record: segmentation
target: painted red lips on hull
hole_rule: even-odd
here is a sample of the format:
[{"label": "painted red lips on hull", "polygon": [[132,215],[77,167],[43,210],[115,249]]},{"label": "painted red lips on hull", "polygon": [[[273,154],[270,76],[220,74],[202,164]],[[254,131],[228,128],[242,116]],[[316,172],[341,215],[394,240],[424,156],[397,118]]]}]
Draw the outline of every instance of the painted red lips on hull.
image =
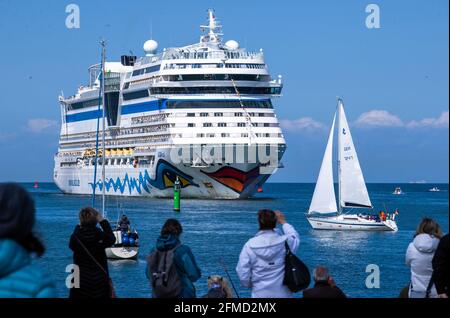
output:
[{"label": "painted red lips on hull", "polygon": [[216,171],[217,172],[210,173],[203,171],[202,172],[215,180],[237,192],[240,193],[259,176],[259,166],[247,172],[242,171],[231,167],[223,167]]}]

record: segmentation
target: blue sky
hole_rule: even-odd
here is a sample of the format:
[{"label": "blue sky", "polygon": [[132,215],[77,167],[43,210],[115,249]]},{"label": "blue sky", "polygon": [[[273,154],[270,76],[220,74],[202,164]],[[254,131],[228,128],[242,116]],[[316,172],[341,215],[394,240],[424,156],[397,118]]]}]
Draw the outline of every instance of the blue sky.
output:
[{"label": "blue sky", "polygon": [[[282,75],[284,83],[283,97],[274,101],[289,146],[283,161],[285,166],[270,180],[281,182],[315,182],[336,103],[336,96],[343,96],[363,171],[368,182],[405,182],[425,180],[429,182],[448,182],[449,171],[448,130],[449,81],[448,0],[368,1],[351,0],[343,1],[323,0],[297,1],[185,1],[104,1],[56,0],[36,1],[0,0],[0,67],[2,71],[0,102],[1,111],[0,124],[0,180],[32,181],[52,180],[53,156],[57,149],[60,116],[57,97],[61,90],[67,95],[72,94],[79,85],[87,82],[87,67],[98,62],[100,51],[98,42],[101,37],[108,39],[108,60],[116,60],[130,51],[142,56],[142,44],[152,36],[163,47],[187,45],[199,41],[199,25],[205,23],[206,9],[213,6],[224,26],[225,40],[234,39],[250,50],[264,49],[267,63],[273,76]],[[381,11],[381,29],[369,29],[365,27],[366,7],[370,3],[378,4]],[[65,7],[71,3],[79,4],[81,16],[81,29],[67,29]]]}]

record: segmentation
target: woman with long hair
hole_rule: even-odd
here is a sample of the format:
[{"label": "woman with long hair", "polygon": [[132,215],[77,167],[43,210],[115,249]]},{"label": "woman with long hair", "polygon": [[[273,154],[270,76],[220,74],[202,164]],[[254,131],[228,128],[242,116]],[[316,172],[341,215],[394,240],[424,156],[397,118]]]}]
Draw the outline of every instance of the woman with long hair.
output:
[{"label": "woman with long hair", "polygon": [[45,253],[45,248],[41,240],[37,238],[33,232],[33,228],[35,223],[35,206],[31,197],[27,191],[19,185],[12,183],[2,183],[0,186],[0,297],[11,298],[43,298],[56,297],[56,291],[53,283],[50,277],[41,270],[41,268],[32,262],[33,256],[41,257]]},{"label": "woman with long hair", "polygon": [[222,277],[223,276],[216,275],[212,275],[208,277],[208,293],[202,297],[205,298],[233,298],[233,293],[230,287],[230,285],[227,279]]},{"label": "woman with long hair", "polygon": [[[79,214],[80,223],[76,227],[70,239],[69,247],[73,252],[73,263],[79,267],[79,288],[70,288],[70,298],[109,298],[114,297],[114,292],[109,273],[105,249],[113,245],[116,239],[108,221],[104,219],[98,211],[91,207],[82,208]],[[97,223],[102,228],[97,227]]]},{"label": "woman with long hair", "polygon": [[437,297],[437,294],[432,277],[433,270],[432,265],[432,260],[441,238],[443,234],[438,223],[432,219],[428,218],[424,218],[418,226],[413,240],[409,245],[406,254],[406,264],[411,270],[411,282],[409,287],[408,296],[411,298],[416,298]]}]

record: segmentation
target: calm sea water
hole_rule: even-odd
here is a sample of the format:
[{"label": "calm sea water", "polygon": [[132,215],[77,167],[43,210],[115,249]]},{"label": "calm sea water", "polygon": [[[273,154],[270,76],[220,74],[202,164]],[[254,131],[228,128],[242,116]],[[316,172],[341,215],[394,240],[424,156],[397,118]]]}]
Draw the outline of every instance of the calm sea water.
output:
[{"label": "calm sea water", "polygon": [[[243,244],[257,232],[256,211],[262,208],[278,209],[284,212],[289,222],[300,232],[301,242],[297,255],[312,269],[319,264],[328,266],[337,284],[351,297],[397,297],[399,292],[409,281],[409,270],[404,264],[405,251],[421,218],[427,216],[438,220],[444,231],[448,233],[449,206],[448,184],[438,184],[443,192],[429,192],[430,184],[369,184],[368,188],[373,202],[377,210],[386,207],[391,211],[398,207],[400,213],[397,218],[400,231],[395,233],[315,231],[311,229],[305,218],[304,212],[308,209],[314,186],[313,184],[266,184],[263,192],[250,200],[227,201],[219,200],[182,200],[182,213],[172,212],[172,200],[136,198],[107,198],[109,218],[115,220],[118,213],[117,204],[123,205],[126,213],[140,233],[141,239],[140,258],[136,261],[110,261],[109,267],[119,297],[150,297],[150,288],[144,273],[146,266],[145,257],[152,248],[162,225],[167,218],[179,218],[184,228],[182,241],[190,246],[204,275],[196,284],[198,295],[206,293],[206,278],[213,274],[225,275],[221,260],[225,263],[242,297],[249,296],[249,291],[239,286],[237,276],[234,270]],[[37,230],[44,240],[48,250],[40,262],[55,280],[60,297],[67,297],[68,291],[65,286],[65,267],[72,262],[72,254],[68,247],[69,237],[78,221],[77,215],[80,208],[91,203],[91,196],[62,195],[53,183],[40,184],[40,189],[33,189],[32,184],[24,184],[35,198],[38,218]],[[377,264],[381,272],[381,285],[379,289],[367,289],[365,285],[367,275],[365,271],[367,264]],[[396,186],[400,186],[405,193],[398,196],[391,194]]]}]

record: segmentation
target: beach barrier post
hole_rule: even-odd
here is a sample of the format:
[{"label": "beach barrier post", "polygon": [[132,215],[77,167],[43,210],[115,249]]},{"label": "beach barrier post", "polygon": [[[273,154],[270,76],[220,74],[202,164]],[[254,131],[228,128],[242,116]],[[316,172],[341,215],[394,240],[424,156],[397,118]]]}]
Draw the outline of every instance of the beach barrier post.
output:
[{"label": "beach barrier post", "polygon": [[179,212],[180,212],[180,204],[181,188],[181,184],[179,179],[178,177],[178,175],[174,184],[174,211]]}]

